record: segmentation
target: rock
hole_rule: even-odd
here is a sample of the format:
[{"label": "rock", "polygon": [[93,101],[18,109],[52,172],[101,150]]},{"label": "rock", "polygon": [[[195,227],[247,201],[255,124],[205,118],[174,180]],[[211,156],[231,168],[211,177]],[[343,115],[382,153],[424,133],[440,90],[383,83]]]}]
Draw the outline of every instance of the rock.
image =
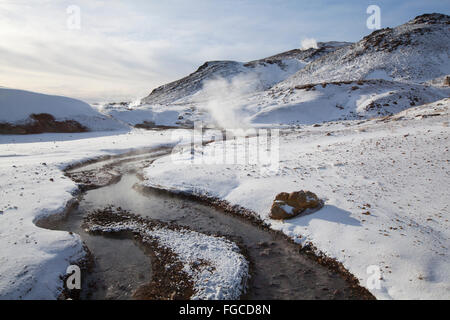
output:
[{"label": "rock", "polygon": [[284,192],[277,195],[272,205],[270,214],[270,218],[279,220],[288,219],[295,217],[302,213],[308,209],[317,209],[322,206],[322,202],[314,193],[307,191],[297,191],[289,194]]},{"label": "rock", "polygon": [[450,86],[450,76],[446,76],[444,80],[444,85],[446,86]]},{"label": "rock", "polygon": [[22,124],[18,124],[0,123],[0,134],[34,134],[48,132],[63,133],[86,132],[88,131],[88,128],[82,125],[74,120],[70,120],[58,121],[50,114],[44,113],[39,114],[30,114],[28,121]]},{"label": "rock", "polygon": [[276,202],[277,200],[282,201],[287,201],[289,197],[289,193],[283,192],[279,194],[275,197]]},{"label": "rock", "polygon": [[291,215],[287,213],[283,207],[283,202],[279,201],[275,201],[272,206],[271,208],[270,217],[272,219],[278,219],[276,220],[286,219],[290,217],[291,217]]},{"label": "rock", "polygon": [[264,241],[261,242],[260,243],[259,241],[258,246],[263,248],[267,248],[269,247],[269,243]]}]

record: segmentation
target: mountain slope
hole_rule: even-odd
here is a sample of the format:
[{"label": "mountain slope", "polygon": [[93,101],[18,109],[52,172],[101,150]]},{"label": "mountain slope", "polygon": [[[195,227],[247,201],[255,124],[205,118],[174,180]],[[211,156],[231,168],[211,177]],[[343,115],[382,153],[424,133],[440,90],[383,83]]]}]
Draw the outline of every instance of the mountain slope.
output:
[{"label": "mountain slope", "polygon": [[238,75],[253,75],[257,90],[264,90],[285,79],[302,68],[308,63],[322,56],[339,48],[351,44],[344,42],[319,42],[317,50],[313,48],[305,50],[296,49],[266,58],[245,63],[233,61],[213,61],[207,62],[201,66],[193,73],[179,80],[161,86],[153,90],[149,96],[145,97],[141,102],[145,104],[170,104],[194,94],[201,90],[205,81],[213,79],[222,78],[229,79]]},{"label": "mountain slope", "polygon": [[313,83],[381,78],[387,80],[414,82],[422,82],[427,81],[450,74],[450,16],[442,14],[425,14],[397,27],[378,30],[367,36],[353,45],[341,48],[314,61],[288,79],[278,85],[281,87],[292,87],[298,85]]},{"label": "mountain slope", "polygon": [[446,98],[450,95],[450,16],[442,14],[424,14],[400,26],[376,31],[354,44],[339,42],[320,43],[317,49],[287,51],[267,58],[244,63],[229,61],[207,62],[195,72],[184,78],[157,88],[138,105],[132,106],[112,105],[104,109],[108,114],[132,125],[146,122],[151,125],[192,126],[193,122],[200,120],[221,127],[284,125],[309,124],[330,121],[364,119],[389,115],[412,107]]},{"label": "mountain slope", "polygon": [[329,121],[365,119],[390,115],[415,106],[436,101],[446,97],[450,94],[450,90],[415,84],[409,84],[377,79],[379,80],[365,80],[327,83],[298,86],[292,89],[273,89],[266,92],[264,96],[254,96],[246,106],[246,114],[250,115],[247,122],[253,124],[291,124],[311,124]]}]

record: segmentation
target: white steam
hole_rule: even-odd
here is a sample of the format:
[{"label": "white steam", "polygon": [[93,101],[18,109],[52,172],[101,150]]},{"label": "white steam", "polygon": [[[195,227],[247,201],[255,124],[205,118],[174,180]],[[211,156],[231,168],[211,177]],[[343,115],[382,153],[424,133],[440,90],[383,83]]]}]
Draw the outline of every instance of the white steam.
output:
[{"label": "white steam", "polygon": [[301,48],[302,50],[306,50],[311,48],[318,49],[317,41],[313,38],[306,38],[301,41]]},{"label": "white steam", "polygon": [[211,116],[218,126],[225,128],[238,128],[249,127],[243,111],[244,103],[244,98],[249,94],[257,89],[259,82],[255,74],[249,73],[236,76],[230,79],[222,78],[217,78],[205,81],[202,90],[198,96],[202,100],[201,108],[205,109]]}]

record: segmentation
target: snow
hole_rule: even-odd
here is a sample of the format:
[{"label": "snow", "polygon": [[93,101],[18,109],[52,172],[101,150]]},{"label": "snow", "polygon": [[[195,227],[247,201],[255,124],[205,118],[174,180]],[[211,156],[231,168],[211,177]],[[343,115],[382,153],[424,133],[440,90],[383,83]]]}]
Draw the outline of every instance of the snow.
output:
[{"label": "snow", "polygon": [[[169,84],[143,100],[143,104],[135,106],[128,104],[113,104],[100,106],[99,110],[104,113],[129,125],[135,125],[145,121],[154,123],[155,125],[176,126],[184,123],[189,124],[200,119],[211,121],[208,111],[212,111],[208,107],[212,98],[212,88],[216,88],[218,83],[233,83],[233,89],[240,85],[247,92],[257,92],[269,88],[276,83],[282,81],[302,68],[306,64],[295,59],[288,59],[275,63],[267,63],[261,62],[255,63],[250,66],[244,63],[227,61],[210,62],[202,69],[184,79],[179,80],[174,84]],[[201,112],[193,112],[193,108],[197,109]],[[227,86],[222,84],[218,86],[222,88]]]},{"label": "snow", "polygon": [[139,232],[143,237],[145,242],[147,238],[155,239],[160,246],[168,248],[176,255],[176,259],[183,264],[183,271],[190,275],[194,283],[194,293],[191,297],[192,300],[237,300],[245,291],[245,286],[248,275],[248,263],[240,251],[236,244],[222,237],[216,237],[185,229],[174,230],[164,227],[156,226],[151,229],[135,221],[130,222],[126,222],[112,223],[105,226],[92,225],[89,229],[92,231],[102,231],[107,232],[128,231]]},{"label": "snow", "polygon": [[367,119],[395,113],[409,108],[414,105],[432,102],[449,96],[450,88],[438,88],[427,86],[408,84],[401,84],[396,82],[381,80],[370,80],[347,83],[316,84],[312,89],[276,90],[270,91],[264,96],[255,96],[248,99],[245,106],[245,114],[249,114],[248,122],[252,124],[310,124],[347,119]]},{"label": "snow", "polygon": [[65,176],[62,171],[67,165],[105,155],[118,154],[139,148],[173,144],[170,132],[156,132],[136,130],[128,133],[114,132],[116,134],[95,132],[74,134],[46,134],[22,136],[0,136],[0,219],[0,299],[56,299],[60,293],[62,284],[59,276],[65,274],[67,266],[80,260],[85,255],[79,235],[47,230],[38,227],[34,224],[41,218],[61,214],[77,189],[75,183]]},{"label": "snow", "polygon": [[[284,211],[285,212],[290,215],[294,214],[293,213],[293,209],[294,209],[293,207],[286,204],[280,206]],[[284,203],[281,201],[274,201],[278,203]]]},{"label": "snow", "polygon": [[[229,80],[221,79],[205,81],[204,89],[169,106],[163,105],[119,106],[104,107],[101,111],[128,124],[133,125],[147,121],[151,121],[157,125],[165,125],[176,126],[185,124],[191,126],[195,121],[200,121],[226,128],[248,126],[301,125],[348,119],[367,119],[396,113],[414,106],[439,100],[450,95],[450,88],[419,84],[410,84],[378,79],[339,83],[316,84],[309,88],[275,88],[264,91],[259,91],[255,77],[238,75]],[[379,72],[377,76],[382,77]]]},{"label": "snow", "polygon": [[368,74],[368,75],[364,78],[368,80],[373,79],[380,79],[387,80],[389,81],[393,79],[387,74],[388,73],[384,70],[380,69],[381,70],[374,70]]},{"label": "snow", "polygon": [[[108,104],[99,108],[100,112],[116,119],[126,125],[135,125],[145,121],[164,126],[191,126],[197,120],[224,127],[309,124],[348,119],[365,119],[392,114],[420,104],[429,103],[450,96],[450,88],[442,86],[443,80],[450,72],[450,50],[449,15],[431,15],[424,17],[419,17],[395,28],[378,30],[356,43],[332,42],[318,43],[318,49],[300,50],[296,49],[266,58],[245,63],[233,61],[208,61],[188,76],[155,89],[140,104],[132,103]],[[313,90],[301,87],[305,85],[314,85]]]},{"label": "snow", "polygon": [[[185,265],[184,270],[193,277],[195,283],[194,288],[195,293],[190,299],[197,300],[237,300],[245,291],[244,287],[248,274],[248,263],[240,251],[236,244],[220,237],[213,237],[193,231],[176,232],[165,229],[152,231],[150,234],[158,238],[158,242],[167,247],[171,248],[179,258]],[[202,268],[198,271],[193,265],[202,261],[208,262],[208,267]]]},{"label": "snow", "polygon": [[102,131],[107,130],[124,129],[125,127],[115,120],[107,117],[93,109],[90,105],[82,101],[66,97],[48,95],[27,91],[4,88],[0,88],[0,122],[15,123],[23,123],[28,121],[31,114],[47,113],[54,116],[56,120],[75,120],[92,130]]},{"label": "snow", "polygon": [[179,114],[176,110],[167,110],[160,106],[144,106],[137,108],[131,108],[129,107],[126,109],[114,107],[104,107],[101,109],[103,113],[132,126],[143,123],[144,121],[151,122],[159,126],[175,126],[178,120]]},{"label": "snow", "polygon": [[[233,142],[216,142],[196,151],[204,156],[205,164],[189,161],[174,161],[174,159],[189,159],[191,150],[185,150],[184,154],[160,158],[145,170],[146,185],[221,199],[254,211],[274,229],[281,231],[300,243],[313,243],[321,252],[339,261],[367,287],[379,299],[448,299],[450,290],[450,276],[448,248],[450,234],[448,193],[450,169],[448,156],[449,140],[449,98],[438,101],[405,111],[385,120],[339,121],[324,124],[320,127],[304,126],[300,130],[290,129],[281,131],[279,147],[279,171],[273,174],[259,170],[258,165],[244,164],[217,164],[215,154],[219,151],[232,153],[234,149]],[[315,213],[282,222],[271,220],[268,216],[275,194],[299,190],[310,190],[326,201],[324,207]],[[370,287],[369,266],[375,266],[381,270],[381,289]],[[248,144],[256,143],[256,138],[248,138]],[[242,138],[236,142],[244,145],[246,141]]]}]

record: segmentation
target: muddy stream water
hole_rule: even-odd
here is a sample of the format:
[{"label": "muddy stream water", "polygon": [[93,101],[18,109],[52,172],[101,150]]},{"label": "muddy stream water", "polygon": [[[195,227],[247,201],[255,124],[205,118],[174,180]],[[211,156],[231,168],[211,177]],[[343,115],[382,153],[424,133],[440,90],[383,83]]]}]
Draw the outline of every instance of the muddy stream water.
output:
[{"label": "muddy stream water", "polygon": [[83,192],[80,196],[79,204],[70,210],[63,219],[45,224],[46,228],[68,231],[78,234],[92,253],[94,265],[89,272],[83,272],[81,299],[133,299],[133,293],[137,288],[150,282],[152,275],[152,266],[151,255],[136,241],[129,237],[117,235],[94,235],[87,232],[82,228],[83,218],[90,212],[110,206],[120,207],[134,214],[160,221],[185,226],[198,232],[224,236],[237,243],[250,263],[250,277],[247,292],[241,299],[355,299],[364,298],[360,288],[356,288],[340,274],[318,263],[300,250],[299,246],[288,241],[281,234],[258,226],[244,218],[228,214],[209,205],[178,195],[147,188],[139,187],[142,182],[139,177],[140,170],[165,152],[149,152],[144,154],[124,156],[120,158],[101,160],[68,171],[68,175],[78,182],[91,183],[89,190]]}]

